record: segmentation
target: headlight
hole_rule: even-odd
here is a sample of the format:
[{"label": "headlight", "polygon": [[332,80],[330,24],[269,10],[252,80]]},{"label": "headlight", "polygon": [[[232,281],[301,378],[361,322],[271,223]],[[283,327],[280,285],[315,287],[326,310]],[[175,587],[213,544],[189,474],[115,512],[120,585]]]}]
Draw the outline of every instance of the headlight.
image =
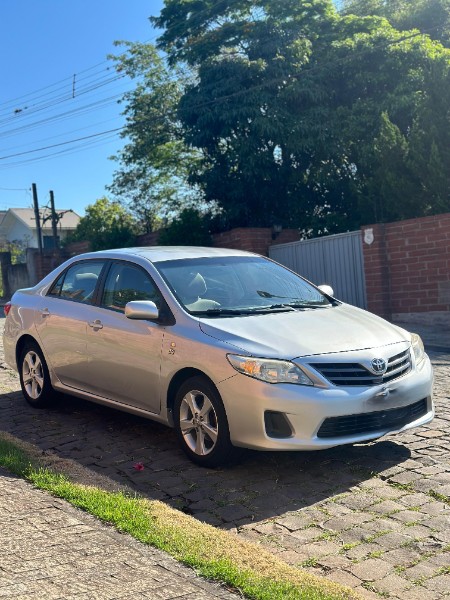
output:
[{"label": "headlight", "polygon": [[289,361],[248,357],[228,354],[227,358],[234,369],[243,374],[269,383],[290,383],[300,385],[313,385],[313,383],[301,369],[296,365]]},{"label": "headlight", "polygon": [[425,355],[424,346],[422,341],[419,335],[412,333],[411,341],[412,347],[414,353],[415,359],[417,365],[424,359]]}]

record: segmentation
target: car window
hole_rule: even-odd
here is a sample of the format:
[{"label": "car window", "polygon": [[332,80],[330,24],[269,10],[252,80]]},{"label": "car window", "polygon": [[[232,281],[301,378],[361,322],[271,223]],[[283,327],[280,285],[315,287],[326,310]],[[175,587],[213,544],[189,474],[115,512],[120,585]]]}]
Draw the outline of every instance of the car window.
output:
[{"label": "car window", "polygon": [[333,306],[324,294],[304,279],[280,265],[262,257],[231,256],[229,257],[208,257],[162,261],[153,263],[166,281],[181,305],[193,314],[209,312],[218,315],[243,314],[273,310],[300,310]]},{"label": "car window", "polygon": [[96,286],[104,264],[103,262],[93,261],[87,261],[73,265],[59,277],[52,287],[48,295],[74,301],[85,303],[92,303]]},{"label": "car window", "polygon": [[159,308],[161,304],[159,292],[152,281],[150,277],[142,268],[125,263],[114,263],[111,267],[106,279],[103,291],[101,302],[102,307],[123,312],[127,303],[131,301],[142,300],[149,300],[154,302]]}]

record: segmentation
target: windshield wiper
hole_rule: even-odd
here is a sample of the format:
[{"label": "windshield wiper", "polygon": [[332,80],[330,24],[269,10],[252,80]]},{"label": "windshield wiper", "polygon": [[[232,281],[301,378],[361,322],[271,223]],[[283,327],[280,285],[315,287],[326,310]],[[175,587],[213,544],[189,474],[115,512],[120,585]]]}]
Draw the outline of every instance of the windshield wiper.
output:
[{"label": "windshield wiper", "polygon": [[215,308],[211,308],[203,310],[195,311],[190,311],[192,315],[205,315],[209,316],[222,315],[233,315],[248,314],[241,309],[237,309]]},{"label": "windshield wiper", "polygon": [[213,308],[200,311],[191,311],[191,314],[195,316],[232,316],[247,315],[260,314],[270,312],[279,312],[294,311],[294,308],[285,304],[278,304],[274,305],[258,307],[253,307],[237,309],[217,308]]},{"label": "windshield wiper", "polygon": [[331,303],[324,305],[326,304],[319,304],[304,302],[293,302],[291,303],[286,303],[285,306],[294,307],[292,308],[308,309],[312,309],[327,308],[327,307],[331,306]]}]

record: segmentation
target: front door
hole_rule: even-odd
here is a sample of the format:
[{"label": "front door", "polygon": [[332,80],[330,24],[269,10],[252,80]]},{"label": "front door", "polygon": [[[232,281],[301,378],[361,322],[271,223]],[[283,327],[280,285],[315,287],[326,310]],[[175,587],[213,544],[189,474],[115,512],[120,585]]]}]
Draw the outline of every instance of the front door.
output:
[{"label": "front door", "polygon": [[114,261],[107,275],[99,306],[95,307],[88,325],[87,342],[88,367],[87,372],[87,391],[100,396],[158,414],[160,410],[160,395],[159,391],[162,344],[165,328],[159,324],[143,320],[132,320],[125,317],[124,311],[126,303],[132,300],[151,300],[160,305],[159,293],[147,272],[139,266],[126,262]]}]

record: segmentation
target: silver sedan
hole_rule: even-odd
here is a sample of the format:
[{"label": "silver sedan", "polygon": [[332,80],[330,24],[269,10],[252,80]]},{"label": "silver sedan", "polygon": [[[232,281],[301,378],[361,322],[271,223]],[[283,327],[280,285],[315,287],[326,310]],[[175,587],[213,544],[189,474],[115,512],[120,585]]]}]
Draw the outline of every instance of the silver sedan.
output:
[{"label": "silver sedan", "polygon": [[150,418],[174,427],[184,451],[195,463],[213,467],[233,460],[239,448],[282,450],[311,450],[361,442],[430,422],[434,414],[432,399],[432,369],[420,338],[371,314],[335,299],[331,289],[316,287],[279,264],[255,254],[223,249],[183,247],[154,247],[97,252],[78,256],[64,263],[34,287],[17,291],[5,308],[7,315],[4,334],[5,355],[9,365],[18,370],[25,399],[34,407],[43,407],[59,398],[59,391]]}]

